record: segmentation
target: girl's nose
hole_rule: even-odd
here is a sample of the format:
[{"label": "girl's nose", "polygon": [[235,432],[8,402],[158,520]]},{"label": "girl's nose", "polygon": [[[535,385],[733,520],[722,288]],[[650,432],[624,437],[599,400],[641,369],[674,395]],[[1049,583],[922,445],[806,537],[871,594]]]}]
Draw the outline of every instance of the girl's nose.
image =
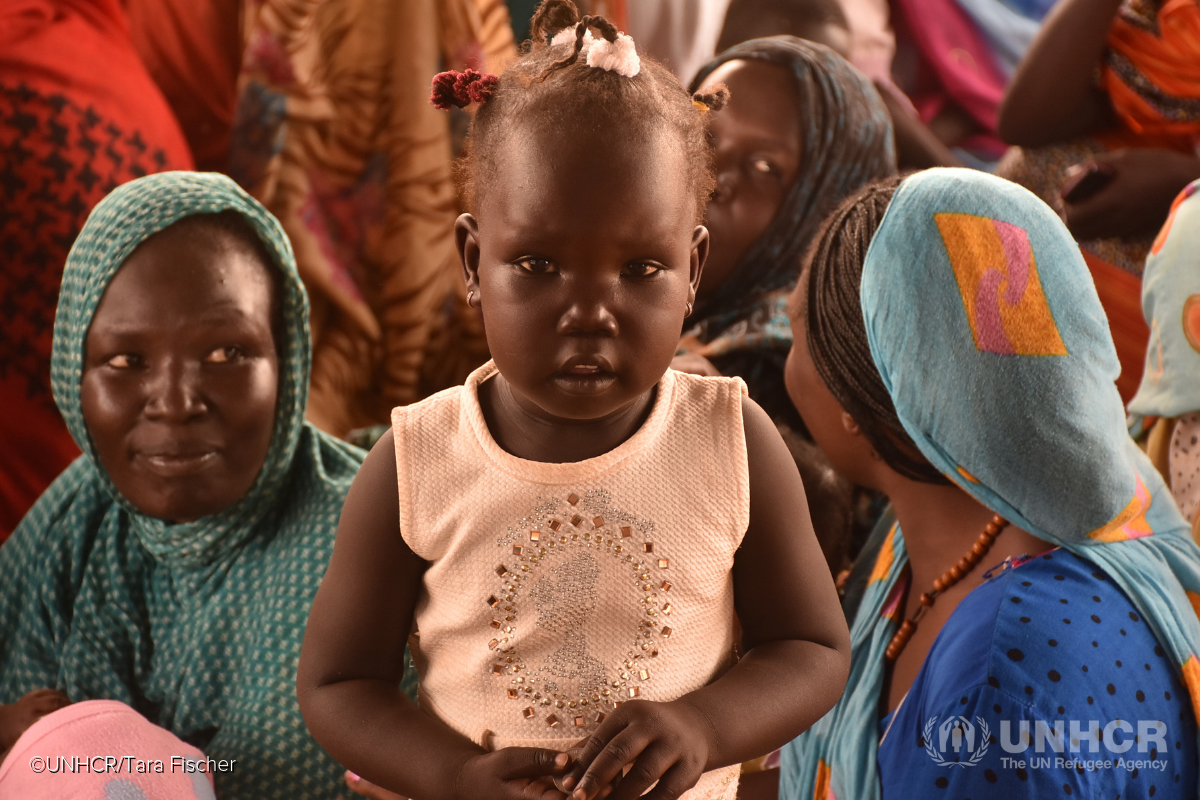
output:
[{"label": "girl's nose", "polygon": [[144,411],[147,418],[167,422],[183,422],[204,413],[206,409],[200,389],[200,365],[173,359],[154,367],[147,379],[147,396]]},{"label": "girl's nose", "polygon": [[610,301],[595,291],[585,291],[577,294],[560,318],[557,332],[561,335],[581,334],[590,335],[615,336],[617,332],[617,320],[612,310]]}]

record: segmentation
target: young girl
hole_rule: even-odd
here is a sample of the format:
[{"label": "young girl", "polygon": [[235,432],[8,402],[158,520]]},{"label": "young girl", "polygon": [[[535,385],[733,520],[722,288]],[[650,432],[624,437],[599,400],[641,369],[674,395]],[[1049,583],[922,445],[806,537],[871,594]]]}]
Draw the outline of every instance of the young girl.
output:
[{"label": "young girl", "polygon": [[[339,761],[374,783],[417,799],[543,797],[593,799],[620,777],[613,799],[690,797],[734,798],[738,765],[794,737],[829,709],[844,685],[848,655],[845,625],[812,529],[795,465],[770,421],[736,379],[692,377],[668,369],[708,251],[708,231],[697,223],[712,185],[702,117],[721,104],[723,93],[691,98],[663,67],[639,59],[632,41],[599,17],[579,20],[571,2],[548,0],[534,19],[534,48],[499,79],[470,73],[435,80],[435,101],[480,102],[461,176],[472,213],[460,217],[456,230],[470,301],[482,309],[493,361],[471,375],[464,385],[394,412],[392,431],[372,450],[347,499],[331,564],[312,610],[297,681],[301,706],[314,737]],[[420,675],[420,709],[398,691],[406,640],[410,639]],[[573,768],[564,753],[579,743]]]}]

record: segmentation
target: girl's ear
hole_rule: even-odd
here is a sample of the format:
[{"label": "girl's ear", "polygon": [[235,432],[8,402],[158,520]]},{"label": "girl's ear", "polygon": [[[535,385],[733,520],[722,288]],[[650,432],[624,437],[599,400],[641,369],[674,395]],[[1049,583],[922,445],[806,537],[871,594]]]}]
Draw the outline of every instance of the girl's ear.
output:
[{"label": "girl's ear", "polygon": [[463,275],[468,293],[473,293],[473,298],[479,298],[478,272],[480,257],[480,249],[478,239],[478,224],[472,214],[464,213],[457,218],[454,228],[456,246],[463,271]]},{"label": "girl's ear", "polygon": [[709,250],[710,236],[706,227],[702,225],[697,225],[693,232],[690,257],[690,272],[689,277],[690,287],[688,297],[689,305],[694,304],[703,269]]}]

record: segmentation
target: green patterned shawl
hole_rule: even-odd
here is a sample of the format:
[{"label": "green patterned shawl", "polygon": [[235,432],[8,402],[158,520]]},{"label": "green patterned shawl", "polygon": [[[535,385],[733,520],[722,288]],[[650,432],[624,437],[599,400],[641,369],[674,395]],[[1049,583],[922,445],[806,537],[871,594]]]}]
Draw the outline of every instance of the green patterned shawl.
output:
[{"label": "green patterned shawl", "polygon": [[[169,172],[138,179],[115,190],[94,209],[68,257],[54,328],[52,382],[55,399],[82,454],[45,492],[0,552],[0,702],[11,702],[35,687],[57,687],[75,701],[100,698],[121,700],[214,758],[238,759],[234,772],[214,776],[221,798],[323,800],[339,795],[342,769],[312,740],[299,713],[294,676],[309,608],[329,560],[342,503],[364,453],[318,431],[304,420],[310,365],[308,301],[286,236],[274,217],[227,178],[213,174]],[[122,263],[141,242],[184,216],[229,210],[242,214],[259,235],[281,271],[286,332],[282,348],[277,412],[269,452],[256,482],[244,498],[224,512],[192,523],[171,525],[142,515],[118,494],[98,461],[81,413],[80,386],[86,334],[103,293]]]}]

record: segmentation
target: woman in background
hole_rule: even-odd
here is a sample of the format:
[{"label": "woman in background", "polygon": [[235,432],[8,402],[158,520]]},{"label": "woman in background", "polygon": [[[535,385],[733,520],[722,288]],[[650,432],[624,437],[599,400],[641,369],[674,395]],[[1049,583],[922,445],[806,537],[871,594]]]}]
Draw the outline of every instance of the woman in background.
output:
[{"label": "woman in background", "polygon": [[1060,213],[1082,248],[1112,328],[1122,371],[1117,383],[1127,401],[1139,384],[1148,334],[1139,303],[1142,270],[1153,236],[1165,221],[1171,202],[1186,185],[1200,177],[1200,158],[1195,150],[1200,139],[1200,6],[1193,0],[1146,2],[1139,0],[1063,0],[1048,17],[1008,89],[1000,115],[1000,135],[1015,147],[998,168],[998,173],[1031,189]]},{"label": "woman in background", "polygon": [[700,71],[691,89],[702,90],[722,82],[730,88],[730,104],[713,116],[709,126],[718,181],[704,220],[712,241],[693,314],[687,319],[675,369],[743,377],[751,395],[776,421],[804,431],[783,385],[783,365],[792,342],[785,301],[799,274],[801,257],[826,213],[865,183],[896,173],[889,115],[872,85],[843,59],[823,45],[783,36],[749,41],[727,50]]}]

